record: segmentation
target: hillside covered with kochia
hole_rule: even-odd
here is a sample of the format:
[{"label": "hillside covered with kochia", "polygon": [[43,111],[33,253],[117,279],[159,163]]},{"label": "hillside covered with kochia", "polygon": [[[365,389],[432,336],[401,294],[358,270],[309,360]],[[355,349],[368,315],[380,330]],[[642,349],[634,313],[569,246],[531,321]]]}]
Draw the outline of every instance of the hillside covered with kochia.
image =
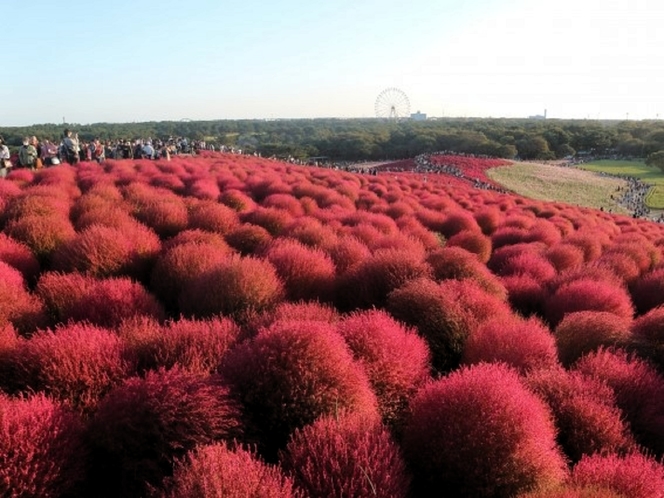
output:
[{"label": "hillside covered with kochia", "polygon": [[[112,161],[11,172],[0,186],[0,496],[178,496],[355,497],[500,496],[543,497],[598,496],[661,497],[664,487],[664,229],[660,224],[566,204],[535,201],[489,188],[482,159],[458,160],[459,175],[390,171],[373,175],[293,165],[250,156],[210,153],[164,161]],[[443,167],[453,159],[433,156],[432,164]]]}]

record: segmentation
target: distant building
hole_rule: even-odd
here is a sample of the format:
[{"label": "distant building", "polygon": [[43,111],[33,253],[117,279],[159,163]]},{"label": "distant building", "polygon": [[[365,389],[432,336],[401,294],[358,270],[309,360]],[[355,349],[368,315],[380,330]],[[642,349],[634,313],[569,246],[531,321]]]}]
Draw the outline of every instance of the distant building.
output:
[{"label": "distant building", "polygon": [[543,115],[539,115],[529,116],[528,119],[541,120],[545,120],[547,117],[547,110],[545,109]]},{"label": "distant building", "polygon": [[422,113],[418,110],[417,112],[410,115],[410,118],[414,121],[424,121],[427,119],[427,115],[424,113]]}]

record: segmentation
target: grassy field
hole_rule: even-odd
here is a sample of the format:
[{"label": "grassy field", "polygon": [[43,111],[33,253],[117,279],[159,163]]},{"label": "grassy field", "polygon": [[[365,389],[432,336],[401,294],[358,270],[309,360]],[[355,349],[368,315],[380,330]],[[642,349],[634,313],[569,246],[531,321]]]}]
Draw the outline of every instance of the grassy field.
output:
[{"label": "grassy field", "polygon": [[642,181],[653,185],[645,200],[646,205],[650,208],[655,209],[664,209],[664,174],[661,170],[647,166],[643,161],[600,160],[582,164],[580,167],[586,170],[596,172],[604,172],[616,175],[636,177]]},{"label": "grassy field", "polygon": [[628,213],[625,209],[610,198],[617,188],[625,185],[626,181],[619,179],[599,176],[592,172],[578,169],[537,163],[515,163],[510,166],[495,168],[487,171],[487,175],[493,180],[516,193],[531,198],[541,200],[563,202],[575,205],[607,210],[616,213]]}]

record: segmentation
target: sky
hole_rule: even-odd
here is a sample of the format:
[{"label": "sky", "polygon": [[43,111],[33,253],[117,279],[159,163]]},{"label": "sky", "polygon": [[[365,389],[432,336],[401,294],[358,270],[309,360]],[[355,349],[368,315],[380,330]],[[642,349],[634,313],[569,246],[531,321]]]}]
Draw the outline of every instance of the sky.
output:
[{"label": "sky", "polygon": [[547,113],[547,118],[614,119],[664,119],[664,2],[660,0],[414,0],[272,0],[115,0],[111,2],[32,0],[4,0],[0,6],[4,40],[0,63],[4,69],[0,91],[0,126],[21,126],[43,123],[89,123],[231,119],[344,118],[374,118],[376,98],[386,88],[397,88],[407,95],[412,113],[419,111],[431,117],[525,117]]}]

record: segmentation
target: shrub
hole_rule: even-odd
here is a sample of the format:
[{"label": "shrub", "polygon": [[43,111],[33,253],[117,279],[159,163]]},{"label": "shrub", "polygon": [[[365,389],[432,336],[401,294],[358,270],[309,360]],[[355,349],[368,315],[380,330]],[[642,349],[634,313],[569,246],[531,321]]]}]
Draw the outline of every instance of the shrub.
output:
[{"label": "shrub", "polygon": [[576,462],[586,455],[597,453],[623,453],[634,448],[634,441],[627,423],[623,420],[623,416],[615,401],[615,396],[612,389],[598,380],[584,375],[577,371],[569,372],[561,368],[548,369],[531,372],[526,378],[527,385],[548,404],[553,413],[558,434],[557,439],[565,454],[572,462]]},{"label": "shrub", "polygon": [[117,336],[109,331],[85,324],[69,324],[55,329],[39,331],[28,340],[20,342],[12,358],[16,387],[25,392],[32,391],[43,392],[49,396],[62,402],[81,412],[89,412],[94,409],[99,400],[115,385],[121,382],[127,374],[128,367],[122,358],[120,341]]},{"label": "shrub", "polygon": [[266,498],[304,498],[300,492],[294,487],[292,478],[286,476],[279,467],[265,464],[251,452],[242,448],[230,449],[226,443],[222,442],[200,447],[188,453],[186,459],[177,463],[172,478],[167,479],[164,493],[159,495],[163,498],[198,497],[203,498],[243,498],[251,496]]},{"label": "shrub", "polygon": [[243,255],[249,255],[258,252],[259,249],[267,245],[273,238],[268,231],[261,226],[248,223],[244,223],[226,234],[225,238],[228,244]]},{"label": "shrub", "polygon": [[446,246],[451,247],[460,247],[476,255],[477,259],[481,262],[485,264],[489,261],[492,249],[491,239],[480,232],[476,231],[463,231],[454,235],[447,240]]},{"label": "shrub", "polygon": [[144,199],[138,199],[132,202],[133,207],[132,214],[141,222],[153,230],[161,237],[169,237],[176,234],[188,227],[188,215],[187,208],[182,198],[171,194],[158,197],[148,197]]},{"label": "shrub", "polygon": [[214,247],[216,251],[229,254],[234,251],[227,243],[222,235],[220,234],[199,229],[188,229],[182,231],[175,236],[165,241],[162,245],[162,254],[177,246],[190,243],[203,244],[208,244]]},{"label": "shrub", "polygon": [[445,216],[437,230],[439,232],[447,239],[461,232],[468,231],[481,231],[477,222],[473,216],[467,212],[459,210],[450,210]]},{"label": "shrub", "polygon": [[571,484],[588,486],[592,485],[605,487],[623,496],[634,498],[655,498],[660,496],[664,487],[664,466],[652,459],[637,453],[633,453],[624,457],[613,454],[603,455],[598,454],[584,457],[573,469],[571,477]]},{"label": "shrub", "polygon": [[102,327],[113,328],[118,326],[122,320],[132,316],[143,315],[153,317],[158,320],[162,320],[166,317],[163,308],[153,295],[148,292],[141,284],[124,277],[117,277],[104,279],[92,282],[86,294],[82,295],[80,299],[70,304],[70,316],[66,317],[79,321],[87,321]]},{"label": "shrub", "polygon": [[20,271],[27,283],[33,284],[36,280],[40,272],[40,265],[36,258],[28,246],[9,237],[3,233],[0,233],[0,261],[4,262]]},{"label": "shrub", "polygon": [[376,399],[363,369],[356,363],[343,339],[331,325],[320,322],[278,322],[263,330],[254,338],[233,348],[225,357],[220,370],[224,378],[230,383],[233,394],[243,405],[247,429],[258,444],[259,452],[271,461],[276,457],[277,451],[284,448],[291,433],[296,429],[309,424],[321,415],[333,415],[342,409],[378,417]]},{"label": "shrub", "polygon": [[201,201],[195,203],[189,207],[189,229],[200,229],[221,234],[226,234],[235,228],[239,223],[239,218],[237,212],[231,208],[223,204],[213,201]]},{"label": "shrub", "polygon": [[569,366],[585,354],[596,350],[600,347],[621,346],[626,345],[630,337],[630,331],[631,319],[617,316],[613,313],[600,311],[580,311],[565,315],[561,322],[559,322],[554,331],[555,340],[560,360],[565,366]]},{"label": "shrub", "polygon": [[365,369],[377,398],[383,421],[391,426],[400,422],[410,399],[430,376],[430,354],[426,342],[413,331],[406,328],[383,310],[371,310],[352,314],[341,321],[338,325],[338,330],[349,346],[355,358]]},{"label": "shrub", "polygon": [[340,237],[340,239],[328,251],[336,267],[337,274],[342,274],[349,270],[354,266],[360,263],[371,255],[371,251],[363,242],[356,238],[351,236]]},{"label": "shrub", "polygon": [[552,326],[557,326],[566,314],[581,311],[609,312],[625,320],[631,320],[634,312],[629,295],[623,288],[613,286],[608,283],[587,279],[579,279],[560,286],[546,302],[545,309],[547,319]]},{"label": "shrub", "polygon": [[284,235],[294,239],[309,247],[323,250],[327,250],[335,245],[337,241],[337,237],[332,229],[324,225],[317,219],[310,217],[303,217],[297,219],[286,228]]},{"label": "shrub", "polygon": [[457,296],[447,288],[427,279],[417,279],[394,291],[389,295],[386,308],[393,316],[409,325],[417,328],[419,334],[427,341],[431,354],[433,368],[440,373],[450,371],[459,365],[465,342],[473,324],[473,319],[469,312],[461,306]]},{"label": "shrub", "polygon": [[354,267],[340,279],[337,295],[337,304],[342,309],[384,307],[388,294],[408,282],[419,278],[428,277],[431,273],[431,267],[419,256],[407,251],[392,249],[384,249],[377,252]]},{"label": "shrub", "polygon": [[144,323],[143,327],[124,327],[122,337],[128,349],[128,353],[139,374],[148,370],[169,369],[176,366],[188,372],[204,374],[214,372],[225,354],[235,344],[240,332],[238,327],[231,319],[218,317],[207,320],[190,320],[182,318],[176,321],[169,321],[161,327],[155,321]]},{"label": "shrub", "polygon": [[332,287],[335,275],[335,267],[330,257],[321,250],[308,247],[292,239],[277,239],[264,249],[264,256],[275,268],[284,285],[286,298],[294,301],[301,300],[314,300],[329,301],[332,295]]},{"label": "shrub", "polygon": [[5,228],[5,233],[16,240],[23,243],[30,248],[40,262],[41,263],[48,262],[51,255],[59,246],[74,238],[76,234],[73,226],[67,217],[61,214],[47,215],[49,216],[31,215],[27,215],[16,220],[10,221]]},{"label": "shrub", "polygon": [[268,196],[262,200],[261,205],[264,207],[271,207],[286,210],[294,217],[299,217],[304,215],[304,211],[298,199],[290,194],[280,193],[276,193]]},{"label": "shrub", "polygon": [[92,488],[87,495],[104,497],[127,496],[144,496],[149,487],[158,487],[165,477],[172,475],[174,463],[198,446],[236,438],[242,434],[238,407],[230,400],[227,387],[217,377],[183,372],[176,368],[166,371],[148,372],[144,378],[131,378],[107,394],[100,404],[90,423],[89,434],[92,450],[92,471],[89,480]]},{"label": "shrub", "polygon": [[538,281],[544,284],[552,279],[556,275],[556,271],[552,264],[542,255],[529,252],[524,252],[506,260],[501,267],[498,274],[502,276],[506,276],[520,274],[530,275]]},{"label": "shrub", "polygon": [[125,268],[132,251],[132,245],[124,236],[120,229],[97,225],[92,225],[76,235],[73,239],[61,245],[54,253],[52,259],[52,269],[56,271],[69,272],[78,272],[96,277],[105,277],[121,274]]},{"label": "shrub", "polygon": [[455,496],[513,496],[518,493],[560,484],[566,477],[566,465],[556,445],[554,424],[547,406],[523,385],[517,373],[500,364],[481,364],[459,370],[424,387],[411,402],[411,413],[404,435],[403,446],[408,462],[413,470],[418,496],[438,496],[440,488]]},{"label": "shrub", "polygon": [[544,255],[553,265],[558,272],[579,266],[584,262],[584,253],[582,249],[575,245],[564,243],[562,242],[551,246],[545,250]]},{"label": "shrub", "polygon": [[664,379],[652,366],[622,350],[612,350],[600,349],[581,358],[575,365],[576,370],[605,382],[614,390],[617,404],[624,414],[629,424],[637,442],[658,456],[664,455],[664,390]]},{"label": "shrub", "polygon": [[643,314],[660,305],[664,304],[664,272],[664,268],[657,268],[643,275],[634,282],[631,289],[631,293],[634,304],[639,314]]},{"label": "shrub", "polygon": [[271,308],[283,299],[283,285],[274,267],[267,261],[249,256],[243,257],[233,255],[219,262],[187,283],[179,299],[179,306],[182,312],[189,316],[201,318],[220,314],[229,315],[239,319],[246,313],[260,311]]},{"label": "shrub", "polygon": [[502,277],[501,280],[507,291],[509,304],[515,311],[525,316],[537,315],[538,316],[544,316],[544,310],[545,304],[549,296],[548,290],[538,281],[533,276],[524,274],[513,275]]},{"label": "shrub", "polygon": [[227,189],[219,197],[220,202],[240,213],[251,211],[256,207],[256,204],[252,198],[245,193],[235,189]]},{"label": "shrub", "polygon": [[262,328],[266,328],[276,322],[301,321],[319,321],[330,324],[335,324],[342,318],[337,310],[330,305],[314,301],[306,301],[291,302],[285,301],[280,303],[273,309],[267,310],[261,313],[257,313],[244,324],[243,331],[245,336],[252,337],[256,335]]},{"label": "shrub", "polygon": [[87,276],[77,273],[44,272],[40,277],[35,290],[38,296],[42,299],[51,318],[54,323],[63,322],[71,318],[72,314],[73,305],[85,296],[93,286],[95,281],[93,277]]},{"label": "shrub", "polygon": [[293,220],[293,216],[287,211],[275,208],[271,208],[257,207],[256,209],[247,213],[241,215],[241,221],[244,223],[249,223],[263,227],[273,236],[280,235],[284,230]]},{"label": "shrub", "polygon": [[460,247],[446,247],[432,251],[427,255],[426,260],[433,270],[433,278],[438,281],[449,279],[463,280],[468,279],[472,280],[489,293],[503,300],[507,298],[507,292],[505,287],[496,276],[489,271],[485,265],[478,261],[475,255]]},{"label": "shrub", "polygon": [[180,295],[184,290],[189,288],[194,281],[207,271],[226,260],[229,256],[225,251],[219,250],[216,245],[208,243],[199,243],[192,242],[174,246],[159,256],[152,270],[150,282],[150,288],[163,303],[168,310],[172,312],[179,310],[179,301]]},{"label": "shrub", "polygon": [[323,417],[312,424],[295,431],[285,450],[281,455],[282,467],[293,476],[296,485],[306,492],[308,496],[343,497],[356,497],[381,496],[397,498],[409,496],[410,477],[400,451],[387,430],[374,419],[367,419],[354,414],[337,417]]},{"label": "shrub", "polygon": [[465,343],[462,363],[470,365],[483,362],[504,363],[523,373],[533,370],[553,367],[557,365],[557,355],[554,338],[547,327],[538,318],[522,319],[517,316],[503,316],[483,323],[470,333]]},{"label": "shrub", "polygon": [[658,306],[645,314],[636,318],[632,324],[631,331],[634,344],[642,357],[651,359],[658,367],[660,372],[664,374],[664,306]]},{"label": "shrub", "polygon": [[85,477],[84,463],[86,455],[83,440],[83,427],[81,421],[72,413],[42,395],[35,395],[29,398],[11,399],[0,393],[0,495],[10,497],[35,496],[55,498],[74,492]]}]

